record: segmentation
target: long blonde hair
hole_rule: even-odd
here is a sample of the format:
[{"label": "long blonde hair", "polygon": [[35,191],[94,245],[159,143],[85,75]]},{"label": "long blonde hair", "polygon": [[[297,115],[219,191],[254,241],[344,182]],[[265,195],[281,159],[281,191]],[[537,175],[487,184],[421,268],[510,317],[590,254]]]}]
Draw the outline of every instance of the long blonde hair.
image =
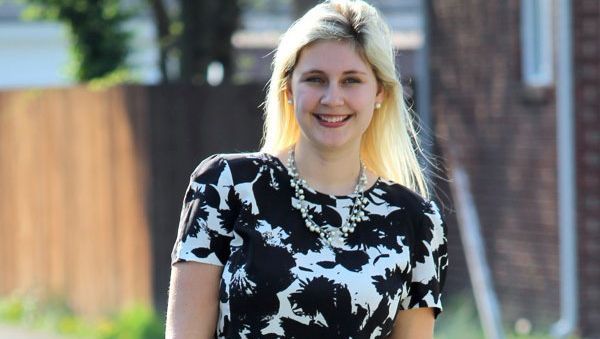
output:
[{"label": "long blonde hair", "polygon": [[429,199],[429,191],[425,176],[417,158],[417,153],[424,155],[419,143],[413,119],[404,99],[403,90],[395,65],[395,55],[392,45],[390,30],[376,9],[363,1],[339,0],[332,0],[318,4],[293,24],[281,38],[273,60],[273,70],[266,97],[264,127],[261,151],[275,154],[290,147],[298,141],[300,130],[295,118],[292,105],[287,104],[286,88],[292,72],[302,49],[315,42],[326,40],[338,40],[351,42],[364,60],[370,64],[379,83],[384,88],[384,99],[379,109],[375,111],[371,123],[363,135],[361,142],[360,155],[366,166],[381,177],[400,183]]}]

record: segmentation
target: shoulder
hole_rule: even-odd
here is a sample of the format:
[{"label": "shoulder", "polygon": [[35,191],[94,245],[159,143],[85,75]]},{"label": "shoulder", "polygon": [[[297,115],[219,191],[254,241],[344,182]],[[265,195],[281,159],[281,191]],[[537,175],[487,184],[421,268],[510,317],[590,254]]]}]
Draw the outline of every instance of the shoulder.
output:
[{"label": "shoulder", "polygon": [[258,172],[267,159],[265,154],[256,152],[254,153],[220,153],[211,155],[201,161],[194,170],[191,175],[192,180],[200,178],[210,181],[218,181],[225,176],[230,178],[232,181],[234,174],[238,175],[242,173],[254,173]]},{"label": "shoulder", "polygon": [[227,163],[232,169],[237,170],[242,170],[251,168],[255,169],[265,164],[268,159],[264,153],[256,152],[249,152],[247,153],[223,153],[217,155]]},{"label": "shoulder", "polygon": [[419,244],[424,243],[428,244],[429,251],[445,251],[445,245],[447,241],[447,226],[437,204],[432,200],[427,199],[402,185],[391,181],[380,179],[382,188],[390,198],[386,200],[391,204],[395,206],[404,207],[410,218],[413,222],[412,233],[415,239]]},{"label": "shoulder", "polygon": [[446,226],[439,208],[435,201],[422,197],[421,195],[406,187],[390,180],[380,179],[380,183],[379,187],[383,190],[385,199],[390,205],[402,207],[413,221],[415,225],[420,225],[416,231],[431,231],[435,233],[440,233],[444,234]]},{"label": "shoulder", "polygon": [[405,208],[408,212],[412,213],[416,216],[420,216],[426,211],[430,210],[432,202],[426,199],[419,194],[408,188],[396,182],[382,178],[380,178],[378,187],[388,203],[392,205]]}]

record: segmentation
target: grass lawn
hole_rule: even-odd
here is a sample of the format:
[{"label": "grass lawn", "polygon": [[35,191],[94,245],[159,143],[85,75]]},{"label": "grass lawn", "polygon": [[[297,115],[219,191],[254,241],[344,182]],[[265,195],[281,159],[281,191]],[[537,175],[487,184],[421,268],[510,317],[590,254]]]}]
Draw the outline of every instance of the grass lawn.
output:
[{"label": "grass lawn", "polygon": [[[155,311],[142,306],[132,306],[118,313],[109,315],[92,322],[74,314],[64,302],[57,300],[50,300],[43,303],[32,298],[22,297],[5,297],[0,299],[0,323],[41,330],[77,338],[108,339],[164,339],[164,318]],[[444,311],[437,320],[435,331],[435,339],[485,339],[479,321],[474,303],[470,296],[459,296],[448,301]],[[511,329],[506,329],[507,339],[551,339],[550,335],[532,333],[525,335],[518,335]]]}]

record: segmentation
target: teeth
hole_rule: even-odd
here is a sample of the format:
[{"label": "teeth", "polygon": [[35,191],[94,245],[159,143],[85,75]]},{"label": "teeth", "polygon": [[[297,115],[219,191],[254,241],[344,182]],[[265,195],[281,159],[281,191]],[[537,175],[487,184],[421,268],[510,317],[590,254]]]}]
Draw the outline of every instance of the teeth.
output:
[{"label": "teeth", "polygon": [[348,116],[343,116],[331,117],[327,116],[319,115],[319,118],[324,121],[332,123],[339,122],[340,122],[346,118]]}]

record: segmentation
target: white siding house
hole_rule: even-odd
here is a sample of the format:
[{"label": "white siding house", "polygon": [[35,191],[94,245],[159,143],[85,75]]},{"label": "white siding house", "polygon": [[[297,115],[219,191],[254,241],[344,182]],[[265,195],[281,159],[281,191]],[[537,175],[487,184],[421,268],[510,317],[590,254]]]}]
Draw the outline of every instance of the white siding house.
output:
[{"label": "white siding house", "polygon": [[[73,83],[68,73],[69,57],[69,48],[66,29],[60,24],[53,22],[23,21],[19,16],[24,7],[13,0],[0,1],[0,89],[30,87],[65,86]],[[248,9],[243,12],[241,29],[233,38],[234,45],[238,50],[273,48],[280,33],[287,28],[292,21],[289,1],[275,0],[264,0],[261,7]],[[398,48],[405,50],[417,50],[422,42],[421,31],[420,0],[379,0],[371,2],[385,14],[395,33],[394,40]],[[158,52],[154,39],[155,31],[151,16],[146,14],[135,18],[129,24],[134,33],[133,50],[129,62],[140,82],[150,84],[157,83],[161,77],[157,68]],[[135,3],[141,0],[128,0],[128,3]],[[177,3],[173,1],[169,1],[171,6]]]}]

